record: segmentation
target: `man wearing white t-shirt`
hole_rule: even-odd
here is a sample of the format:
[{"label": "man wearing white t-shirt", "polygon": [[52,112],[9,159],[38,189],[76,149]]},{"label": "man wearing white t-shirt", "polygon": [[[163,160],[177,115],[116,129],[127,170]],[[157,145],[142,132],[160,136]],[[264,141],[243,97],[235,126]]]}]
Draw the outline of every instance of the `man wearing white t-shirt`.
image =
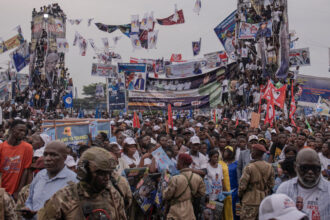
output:
[{"label": "man wearing white t-shirt", "polygon": [[206,175],[205,174],[205,170],[207,166],[208,161],[206,156],[199,152],[200,146],[201,144],[200,139],[198,136],[194,136],[190,138],[190,151],[189,153],[193,160],[193,162],[190,167],[192,170],[192,172],[196,173],[202,176]]},{"label": "man wearing white t-shirt", "polygon": [[229,105],[228,98],[228,90],[229,92],[228,87],[229,82],[228,79],[224,79],[222,82],[222,102],[223,104],[227,104],[228,103]]},{"label": "man wearing white t-shirt", "polygon": [[330,160],[330,149],[329,151],[330,142],[327,142],[323,144],[322,148],[322,152],[319,152],[318,154],[320,159],[321,165],[321,171],[323,176],[325,176],[330,175],[326,172],[329,170]]}]

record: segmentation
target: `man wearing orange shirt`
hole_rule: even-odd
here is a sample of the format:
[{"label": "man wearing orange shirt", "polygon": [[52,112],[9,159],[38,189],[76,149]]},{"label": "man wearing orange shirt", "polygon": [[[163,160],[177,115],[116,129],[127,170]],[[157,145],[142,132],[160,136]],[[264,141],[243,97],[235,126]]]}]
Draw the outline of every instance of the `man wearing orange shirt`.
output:
[{"label": "man wearing orange shirt", "polygon": [[27,128],[24,122],[20,120],[15,120],[11,123],[8,140],[0,144],[0,171],[2,174],[2,180],[1,187],[5,188],[8,193],[12,195],[16,199],[18,193],[23,186],[27,184],[27,168],[29,168],[32,162],[33,150],[32,146],[23,140],[27,133]]}]

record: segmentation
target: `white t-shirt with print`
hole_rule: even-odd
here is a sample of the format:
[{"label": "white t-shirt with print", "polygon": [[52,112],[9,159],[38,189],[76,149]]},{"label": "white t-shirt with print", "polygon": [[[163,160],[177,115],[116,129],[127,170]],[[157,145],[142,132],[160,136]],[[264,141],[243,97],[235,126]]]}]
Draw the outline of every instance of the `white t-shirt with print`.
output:
[{"label": "white t-shirt with print", "polygon": [[[320,214],[319,211],[319,200],[320,196],[319,194],[321,193],[317,186],[311,189],[306,189],[302,187],[298,184],[298,196],[296,200],[296,201],[302,201],[303,203],[303,208],[301,211],[305,213],[309,218],[311,220],[321,220]],[[298,197],[300,197],[299,200],[298,199]]]},{"label": "white t-shirt with print", "polygon": [[219,163],[217,168],[212,167],[210,164],[211,163],[207,163],[207,178],[211,187],[212,191],[212,192],[209,196],[210,200],[215,200],[218,198],[218,194],[222,192],[223,185],[222,187],[223,174],[222,167]]}]

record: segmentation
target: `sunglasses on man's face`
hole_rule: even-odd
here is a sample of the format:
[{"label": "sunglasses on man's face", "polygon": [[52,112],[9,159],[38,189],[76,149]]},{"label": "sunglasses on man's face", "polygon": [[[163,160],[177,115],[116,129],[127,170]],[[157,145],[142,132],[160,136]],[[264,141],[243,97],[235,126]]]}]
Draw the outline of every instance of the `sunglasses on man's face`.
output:
[{"label": "sunglasses on man's face", "polygon": [[312,170],[312,172],[317,173],[319,173],[321,170],[321,166],[317,165],[300,165],[299,168],[302,172],[309,172],[307,171]]}]

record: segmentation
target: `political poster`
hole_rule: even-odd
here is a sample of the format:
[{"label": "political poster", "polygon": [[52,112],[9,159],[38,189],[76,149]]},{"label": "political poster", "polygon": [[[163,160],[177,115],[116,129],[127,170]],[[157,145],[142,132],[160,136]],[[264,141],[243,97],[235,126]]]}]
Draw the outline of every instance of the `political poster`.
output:
[{"label": "political poster", "polygon": [[152,31],[148,33],[148,49],[156,49],[156,46],[158,38],[158,30],[154,30],[156,31]]},{"label": "political poster", "polygon": [[235,34],[236,22],[235,17],[237,13],[237,10],[236,10],[233,12],[224,20],[217,26],[214,29],[215,32],[220,41],[228,54],[232,54],[235,50]]},{"label": "political poster", "polygon": [[307,66],[311,65],[310,56],[309,48],[302,48],[300,49],[296,49],[290,50],[290,56],[289,54],[290,59],[289,59],[291,67],[292,66]]},{"label": "political poster", "polygon": [[[190,90],[176,91],[148,91],[141,93],[142,92],[129,91],[128,96],[128,108],[131,110],[167,110],[168,104],[171,104],[173,110],[184,110],[204,108],[215,108],[220,102],[219,96],[221,96],[222,88],[220,83],[216,81],[213,81],[197,89]],[[220,78],[221,73],[219,73]]]},{"label": "political poster", "polygon": [[140,27],[139,20],[139,15],[132,15],[131,18],[131,32],[139,32]]},{"label": "political poster", "polygon": [[45,19],[43,15],[43,14],[41,15],[36,15],[33,19],[32,24],[31,22],[32,26],[32,38],[35,39],[40,38],[42,34],[42,29],[44,29],[43,25],[45,21]]},{"label": "political poster", "polygon": [[317,77],[302,75],[297,75],[297,79],[296,80],[302,88],[302,93],[299,99],[299,105],[303,102],[308,103],[312,103],[316,104],[318,102],[319,98],[320,97],[325,100],[330,100],[330,78],[325,78]]},{"label": "political poster", "polygon": [[177,78],[193,76],[200,74],[202,74],[202,72],[201,63],[198,61],[191,61],[193,62],[188,62],[176,64],[173,64],[165,66],[165,73],[167,78]]},{"label": "political poster", "polygon": [[20,34],[18,34],[14,36],[7,40],[0,43],[0,54],[1,54],[7,51],[19,46],[25,42],[25,41],[22,35]]},{"label": "political poster", "polygon": [[195,56],[199,55],[201,48],[201,39],[198,41],[196,41],[192,42],[192,47],[194,57]]},{"label": "political poster", "polygon": [[152,176],[150,175],[146,175],[140,181],[137,186],[135,191],[133,192],[133,196],[135,200],[145,214],[148,213],[154,203],[155,198],[157,190],[156,185],[157,187],[157,183],[156,178],[152,178]]},{"label": "political poster", "polygon": [[11,53],[10,54],[11,59],[14,66],[17,72],[19,72],[25,67],[29,64],[30,58],[29,47],[27,43],[25,41],[22,45]]},{"label": "political poster", "polygon": [[258,34],[258,37],[270,37],[272,34],[272,22],[270,19],[268,22],[253,24],[248,23],[244,22],[241,22],[240,25],[238,36],[239,39],[255,39],[257,36]]},{"label": "political poster", "polygon": [[197,89],[207,84],[216,80],[218,75],[225,72],[224,68],[217,67],[219,68],[207,70],[209,71],[207,72],[196,76],[181,78],[177,78],[173,79],[169,78],[160,78],[150,77],[148,78],[146,90],[149,91],[165,91],[169,90],[174,91],[181,91],[186,90]]},{"label": "political poster", "polygon": [[89,127],[89,123],[88,122],[86,123],[64,124],[56,126],[56,138],[61,141],[68,145],[71,144],[76,145],[81,142],[87,144],[88,142]]},{"label": "political poster", "polygon": [[228,58],[226,52],[222,51],[217,51],[219,52],[207,53],[209,54],[204,54],[204,57],[206,61],[206,68],[211,69],[209,68],[214,68],[224,66],[228,64]]},{"label": "political poster", "polygon": [[110,123],[111,122],[107,121],[98,120],[97,123],[97,133],[103,132],[103,133],[107,134],[108,138],[112,137],[111,136],[111,128]]},{"label": "political poster", "polygon": [[257,112],[252,112],[251,117],[251,122],[250,127],[253,128],[259,128],[260,118],[260,114],[256,113]]},{"label": "political poster", "polygon": [[93,63],[92,65],[92,69],[91,74],[93,76],[98,76],[110,78],[116,78],[118,77],[117,66],[108,64]]},{"label": "political poster", "polygon": [[58,38],[56,39],[57,47],[57,52],[60,53],[67,53],[69,50],[69,44],[65,38]]},{"label": "political poster", "polygon": [[120,73],[119,75],[120,75],[117,79],[113,78],[109,78],[108,81],[108,85],[109,109],[112,110],[121,110],[125,108],[125,83],[124,85],[125,80],[124,73]]},{"label": "political poster", "polygon": [[19,86],[20,91],[22,91],[29,86],[29,76],[30,75],[26,74],[17,73],[16,76],[17,82],[18,88]]},{"label": "political poster", "polygon": [[57,38],[65,38],[65,23],[64,23],[62,18],[56,18],[51,15],[49,15],[49,16],[45,21],[47,25],[47,33],[49,33],[51,37],[56,39]]},{"label": "political poster", "polygon": [[178,171],[176,168],[176,166],[173,161],[169,158],[161,146],[154,151],[153,150],[152,155],[155,160],[157,164],[158,171],[161,173],[166,170],[167,170],[173,175],[174,175],[178,173]]},{"label": "political poster", "polygon": [[130,91],[145,91],[146,85],[146,70],[147,72],[146,64],[142,64],[124,63],[118,63],[118,72],[124,72],[125,74],[125,85],[127,90]]},{"label": "political poster", "polygon": [[176,10],[174,14],[166,18],[161,19],[157,19],[158,24],[163,25],[170,25],[181,24],[185,22],[183,11],[183,10],[176,11],[178,10]]}]

